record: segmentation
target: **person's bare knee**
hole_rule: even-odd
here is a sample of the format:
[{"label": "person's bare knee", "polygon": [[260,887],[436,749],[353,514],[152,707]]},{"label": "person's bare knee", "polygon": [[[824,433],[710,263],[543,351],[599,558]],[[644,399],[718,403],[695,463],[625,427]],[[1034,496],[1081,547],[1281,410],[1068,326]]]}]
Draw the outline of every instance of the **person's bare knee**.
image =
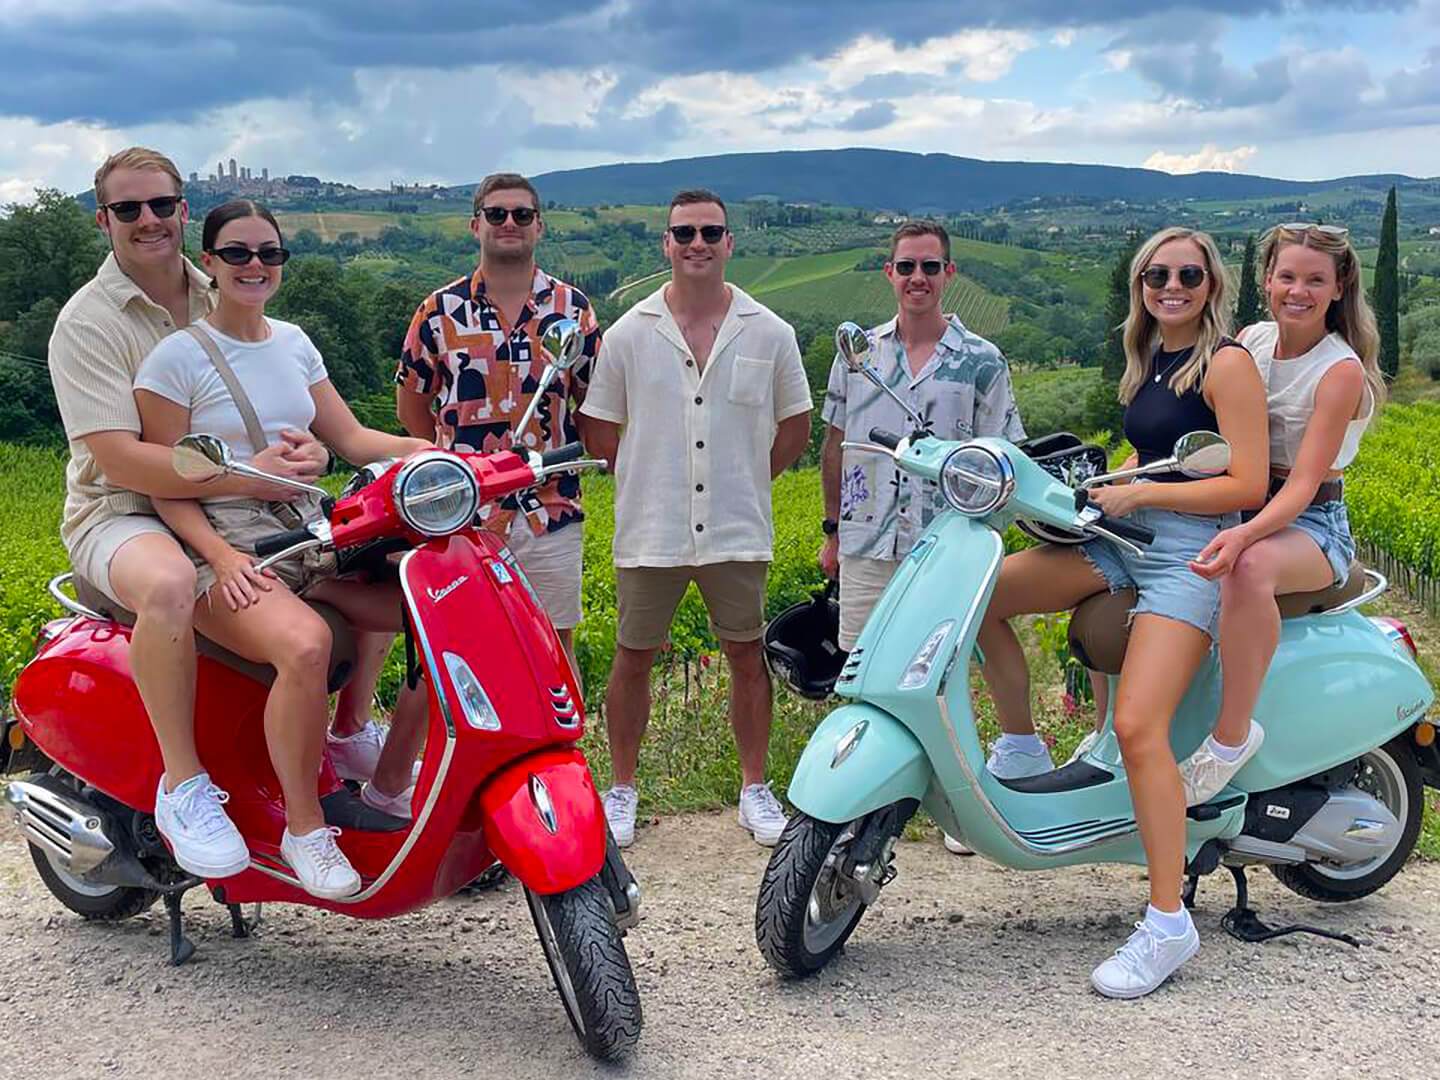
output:
[{"label": "person's bare knee", "polygon": [[742,680],[763,679],[766,673],[760,641],[722,641],[722,648],[733,673],[734,678]]},{"label": "person's bare knee", "polygon": [[332,646],[332,634],[327,622],[307,609],[308,617],[294,620],[276,636],[274,654],[270,661],[279,671],[309,674],[318,668],[323,671],[328,667]]},{"label": "person's bare knee", "polygon": [[189,627],[193,620],[197,576],[195,567],[174,542],[147,545],[145,551],[131,550],[140,541],[132,541],[114,558],[110,569],[111,585],[120,601],[140,618],[170,625]]},{"label": "person's bare knee", "polygon": [[632,679],[648,677],[659,648],[635,649],[621,645],[617,645],[612,664],[615,677]]}]

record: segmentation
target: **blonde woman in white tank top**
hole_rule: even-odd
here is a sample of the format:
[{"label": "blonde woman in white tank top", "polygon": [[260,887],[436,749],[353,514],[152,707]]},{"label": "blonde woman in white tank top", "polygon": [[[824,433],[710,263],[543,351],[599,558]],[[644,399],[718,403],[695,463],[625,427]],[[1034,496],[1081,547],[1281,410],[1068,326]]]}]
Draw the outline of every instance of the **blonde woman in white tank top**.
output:
[{"label": "blonde woman in white tank top", "polygon": [[1265,290],[1274,321],[1253,325],[1239,334],[1267,380],[1270,428],[1271,496],[1263,508],[1236,527],[1220,532],[1192,565],[1199,575],[1222,581],[1219,643],[1223,682],[1221,711],[1213,734],[1181,765],[1188,806],[1213,798],[1260,748],[1265,732],[1251,716],[1281,631],[1276,595],[1325,589],[1344,580],[1355,551],[1341,492],[1343,469],[1354,459],[1362,433],[1384,399],[1384,385],[1378,370],[1378,334],[1361,285],[1359,261],[1344,229],[1331,226],[1287,225],[1270,230],[1262,246]]}]

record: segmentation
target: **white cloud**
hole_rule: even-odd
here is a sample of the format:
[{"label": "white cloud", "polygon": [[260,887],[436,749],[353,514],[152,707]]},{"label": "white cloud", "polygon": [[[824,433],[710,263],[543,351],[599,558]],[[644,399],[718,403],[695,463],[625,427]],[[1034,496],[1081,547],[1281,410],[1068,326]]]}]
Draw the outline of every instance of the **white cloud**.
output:
[{"label": "white cloud", "polygon": [[957,65],[966,78],[978,82],[994,81],[1007,74],[1020,54],[1034,47],[1034,40],[1029,34],[1011,31],[975,30],[934,38],[914,46],[897,46],[893,40],[864,34],[821,63],[828,84],[838,89],[853,87],[867,77],[892,73],[941,76]]},{"label": "white cloud", "polygon": [[1158,150],[1151,154],[1143,163],[1143,167],[1175,174],[1183,174],[1204,171],[1215,171],[1231,173],[1241,171],[1246,162],[1258,152],[1255,145],[1242,145],[1229,150],[1222,150],[1212,143],[1207,143],[1198,152],[1191,154],[1172,153]]},{"label": "white cloud", "polygon": [[1051,43],[1060,48],[1068,48],[1075,40],[1077,35],[1075,30],[1071,29],[1066,29],[1056,32],[1051,39]]}]

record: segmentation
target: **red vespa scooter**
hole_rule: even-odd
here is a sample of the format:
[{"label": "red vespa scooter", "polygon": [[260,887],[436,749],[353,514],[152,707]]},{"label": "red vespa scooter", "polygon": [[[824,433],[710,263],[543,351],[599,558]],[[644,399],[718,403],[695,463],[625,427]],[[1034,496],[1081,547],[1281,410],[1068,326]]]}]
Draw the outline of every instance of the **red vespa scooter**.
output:
[{"label": "red vespa scooter", "polygon": [[[346,828],[338,842],[363,879],[360,892],[342,900],[317,899],[303,891],[279,853],[284,811],[264,740],[262,714],[272,672],[201,640],[195,713],[197,745],[214,781],[231,795],[226,809],[251,849],[250,867],[236,876],[203,883],[230,911],[236,937],[250,932],[240,905],[272,901],[299,903],[362,918],[387,918],[451,895],[497,862],[521,881],[548,966],[576,1033],[587,1051],[600,1058],[618,1057],[637,1040],[643,1017],[622,936],[638,917],[639,889],[610,837],[589,767],[577,745],[584,729],[580,686],[535,593],[501,537],[473,526],[480,505],[515,494],[524,507],[534,488],[554,473],[593,465],[578,444],[546,453],[457,454],[436,450],[366,467],[328,508],[328,518],[256,545],[268,563],[310,548],[335,551],[341,572],[366,565],[383,568],[395,551],[403,594],[409,679],[424,679],[431,708],[411,823],[396,832]],[[51,593],[72,615],[49,623],[15,686],[0,767],[33,770],[5,790],[43,882],[62,903],[88,919],[114,920],[138,914],[163,897],[170,915],[172,963],[182,963],[194,949],[181,930],[180,897],[201,882],[176,866],[154,826],[154,793],[163,768],[153,733],[129,670],[126,614],[77,580],[77,600],[62,591],[64,575],[51,583]],[[193,434],[175,448],[176,469],[192,479],[256,470],[233,462],[221,440]],[[579,356],[579,327],[565,319],[546,336],[550,362],[535,396]],[[344,620],[329,618],[335,635],[330,685],[343,683],[354,654]]]}]

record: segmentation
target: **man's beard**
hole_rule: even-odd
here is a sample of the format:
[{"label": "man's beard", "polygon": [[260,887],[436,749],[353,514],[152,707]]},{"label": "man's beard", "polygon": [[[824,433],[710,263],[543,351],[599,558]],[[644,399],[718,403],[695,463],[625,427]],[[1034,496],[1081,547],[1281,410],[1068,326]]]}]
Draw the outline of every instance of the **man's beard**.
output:
[{"label": "man's beard", "polygon": [[502,250],[496,249],[486,252],[482,247],[482,254],[486,260],[498,265],[513,266],[526,264],[532,262],[535,249],[533,245],[518,249]]}]

